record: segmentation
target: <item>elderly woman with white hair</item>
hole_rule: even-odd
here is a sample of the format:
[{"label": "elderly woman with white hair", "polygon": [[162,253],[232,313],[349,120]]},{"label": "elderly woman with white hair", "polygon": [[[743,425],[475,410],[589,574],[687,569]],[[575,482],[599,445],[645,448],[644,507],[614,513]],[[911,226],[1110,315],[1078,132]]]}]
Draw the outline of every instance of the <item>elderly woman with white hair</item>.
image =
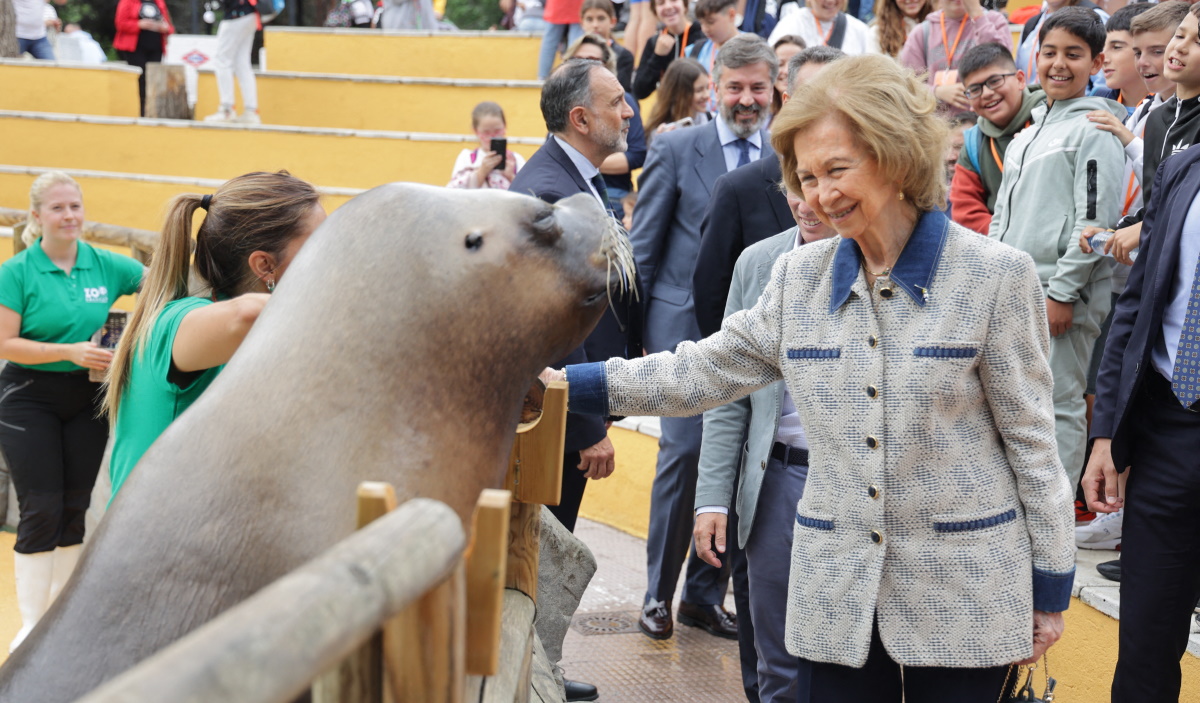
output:
[{"label": "elderly woman with white hair", "polygon": [[572,413],[682,416],[701,412],[783,379],[793,399],[810,443],[810,473],[796,516],[786,621],[788,650],[802,659],[798,700],[820,702],[993,701],[1015,684],[1017,665],[1036,661],[1061,635],[1074,572],[1071,490],[1056,452],[1044,297],[1030,257],[965,229],[946,219],[943,158],[948,131],[928,90],[913,73],[885,57],[869,55],[834,62],[790,99],[772,125],[772,145],[780,155],[784,179],[840,237],[799,247],[779,258],[766,291],[754,308],[731,315],[717,334],[646,358],[567,367]]}]

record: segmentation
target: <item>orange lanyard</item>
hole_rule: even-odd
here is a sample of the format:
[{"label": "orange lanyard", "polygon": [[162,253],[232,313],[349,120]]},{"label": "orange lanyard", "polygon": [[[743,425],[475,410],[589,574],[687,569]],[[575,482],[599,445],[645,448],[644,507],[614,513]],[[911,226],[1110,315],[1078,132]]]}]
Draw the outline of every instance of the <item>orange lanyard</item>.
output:
[{"label": "orange lanyard", "polygon": [[[824,34],[822,41],[822,45],[827,45],[833,30],[836,25],[836,16],[831,23],[830,29],[826,32]],[[819,35],[823,32],[821,21],[813,15],[813,19],[817,26],[818,34]]]},{"label": "orange lanyard", "polygon": [[944,49],[948,49],[946,58],[947,64],[946,68],[949,69],[953,67],[953,60],[960,42],[965,27],[969,21],[972,21],[970,17],[963,17],[952,48],[949,43],[945,25],[945,17],[944,12],[939,16]]},{"label": "orange lanyard", "polygon": [[[998,151],[995,145],[995,139],[990,137],[989,138],[989,145],[995,162],[1000,172],[1004,172],[1003,160],[999,157]],[[1032,121],[1028,120],[1025,125],[1026,129],[1030,125]]]},{"label": "orange lanyard", "polygon": [[[678,43],[678,54],[677,58],[684,58],[691,24],[689,24],[685,29],[682,35],[681,39]],[[664,35],[670,33],[668,29],[665,26],[662,31]]]}]

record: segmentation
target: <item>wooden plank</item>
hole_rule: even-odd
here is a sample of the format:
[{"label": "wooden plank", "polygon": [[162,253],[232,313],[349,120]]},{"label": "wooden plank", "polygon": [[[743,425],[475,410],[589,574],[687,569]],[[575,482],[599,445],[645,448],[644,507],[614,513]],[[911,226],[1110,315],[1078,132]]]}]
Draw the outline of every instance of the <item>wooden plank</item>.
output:
[{"label": "wooden plank", "polygon": [[473,517],[470,544],[465,556],[467,585],[466,599],[467,607],[466,672],[472,675],[491,675],[496,673],[499,659],[504,585],[507,569],[510,511],[512,503],[511,492],[504,490],[486,489],[481,492]]},{"label": "wooden plank", "polygon": [[523,593],[513,590],[505,590],[504,599],[501,650],[501,657],[497,675],[487,678],[483,685],[483,695],[481,703],[524,703],[529,700],[531,684],[531,668],[533,652],[534,620],[536,609],[534,602]]},{"label": "wooden plank", "polygon": [[191,119],[192,115],[186,90],[186,75],[184,65],[166,65],[155,62],[151,62],[146,65],[145,84],[145,116],[149,118],[176,119]]},{"label": "wooden plank", "polygon": [[[382,634],[375,634],[367,643],[330,670],[324,673],[313,682],[312,693],[312,703],[383,703],[383,689]],[[363,482],[358,486],[356,528],[361,529],[396,508],[396,499],[393,485],[382,482]]]},{"label": "wooden plank", "polygon": [[548,384],[545,392],[541,417],[518,432],[511,454],[505,488],[513,493],[515,502],[547,505],[558,505],[561,497],[562,467],[567,409],[567,382],[556,381]]},{"label": "wooden plank", "polygon": [[132,669],[126,671],[80,700],[86,703],[127,703],[133,701],[171,701],[175,703],[285,703],[293,700],[311,685],[314,672],[326,670],[354,651],[378,630],[378,623],[390,618],[453,574],[461,574],[461,556],[466,542],[459,516],[444,504],[426,499],[415,499],[343,540],[329,550]]},{"label": "wooden plank", "polygon": [[465,592],[465,568],[461,562],[451,576],[384,626],[384,666],[390,688],[396,700],[406,703],[463,703],[465,687],[465,637],[466,633]]},{"label": "wooden plank", "polygon": [[524,593],[536,602],[539,559],[539,552],[542,506],[524,503],[513,503],[509,531],[509,549],[505,582],[506,588],[516,589]]}]

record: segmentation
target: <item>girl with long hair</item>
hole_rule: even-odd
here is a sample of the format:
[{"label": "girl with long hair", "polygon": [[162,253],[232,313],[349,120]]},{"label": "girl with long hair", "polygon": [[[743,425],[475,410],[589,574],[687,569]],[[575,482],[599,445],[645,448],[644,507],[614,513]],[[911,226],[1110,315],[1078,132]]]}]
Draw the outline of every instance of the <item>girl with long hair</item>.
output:
[{"label": "girl with long hair", "polygon": [[664,74],[658,90],[659,94],[645,127],[648,140],[655,134],[673,129],[670,125],[686,118],[691,118],[696,125],[706,123],[709,119],[707,108],[710,95],[709,86],[710,78],[704,67],[697,60],[685,57],[673,61]]},{"label": "girl with long hair", "polygon": [[875,18],[871,24],[870,51],[896,57],[899,53],[912,30],[936,9],[933,0],[876,0],[875,9]]},{"label": "girl with long hair", "polygon": [[[183,194],[172,200],[158,250],[148,271],[141,296],[117,348],[108,382],[105,405],[115,430],[110,470],[114,498],[149,445],[209,386],[240,345],[301,246],[326,216],[317,191],[308,183],[283,171],[276,173],[253,172],[230,180],[211,195]],[[192,264],[192,220],[197,209],[206,211],[194,242],[195,256]],[[189,295],[189,280],[194,268],[195,277],[204,284],[204,295]]]}]

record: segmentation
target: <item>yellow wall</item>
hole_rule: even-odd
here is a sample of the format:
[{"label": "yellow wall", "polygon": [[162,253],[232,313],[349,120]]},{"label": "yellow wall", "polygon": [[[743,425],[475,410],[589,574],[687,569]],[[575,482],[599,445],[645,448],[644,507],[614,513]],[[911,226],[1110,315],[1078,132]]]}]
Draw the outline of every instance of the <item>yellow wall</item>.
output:
[{"label": "yellow wall", "polygon": [[354,30],[300,30],[282,27],[269,27],[264,31],[269,70],[343,74],[476,79],[533,80],[537,79],[537,61],[541,38],[503,32],[458,34],[452,33],[424,36]]},{"label": "yellow wall", "polygon": [[[445,186],[456,157],[469,143],[247,129],[202,127],[184,121],[172,125],[116,124],[58,121],[25,116],[0,116],[0,160],[15,165],[206,178],[224,180],[250,171],[287,169],[297,176],[326,187],[369,188],[391,181],[408,181]],[[538,148],[534,145],[510,145],[511,149],[528,158]]]},{"label": "yellow wall", "polygon": [[658,448],[657,440],[633,431],[613,427],[608,434],[615,448],[615,473],[605,480],[588,482],[580,510],[583,517],[606,524],[643,539],[647,538],[651,487],[654,476]]},{"label": "yellow wall", "polygon": [[0,65],[0,109],[132,117],[139,116],[138,81],[139,72],[124,66],[98,67],[68,67],[31,61],[2,61]]},{"label": "yellow wall", "polygon": [[[509,137],[543,137],[546,131],[540,108],[540,87],[438,85],[375,81],[354,81],[336,77],[309,77],[268,73],[257,75],[259,107],[264,124],[435,133],[472,134],[470,114],[475,105],[486,100],[497,102],[505,109]],[[207,115],[216,111],[218,102],[215,73],[201,72],[196,115]]]},{"label": "yellow wall", "polygon": [[[215,188],[193,185],[151,182],[133,179],[95,178],[76,175],[75,178],[83,190],[86,216],[91,221],[158,232],[161,227],[167,205],[174,196],[184,193],[209,194]],[[23,209],[28,207],[28,191],[34,175],[0,173],[0,207]],[[326,210],[331,212],[349,199],[347,195],[325,195],[322,200]]]}]

